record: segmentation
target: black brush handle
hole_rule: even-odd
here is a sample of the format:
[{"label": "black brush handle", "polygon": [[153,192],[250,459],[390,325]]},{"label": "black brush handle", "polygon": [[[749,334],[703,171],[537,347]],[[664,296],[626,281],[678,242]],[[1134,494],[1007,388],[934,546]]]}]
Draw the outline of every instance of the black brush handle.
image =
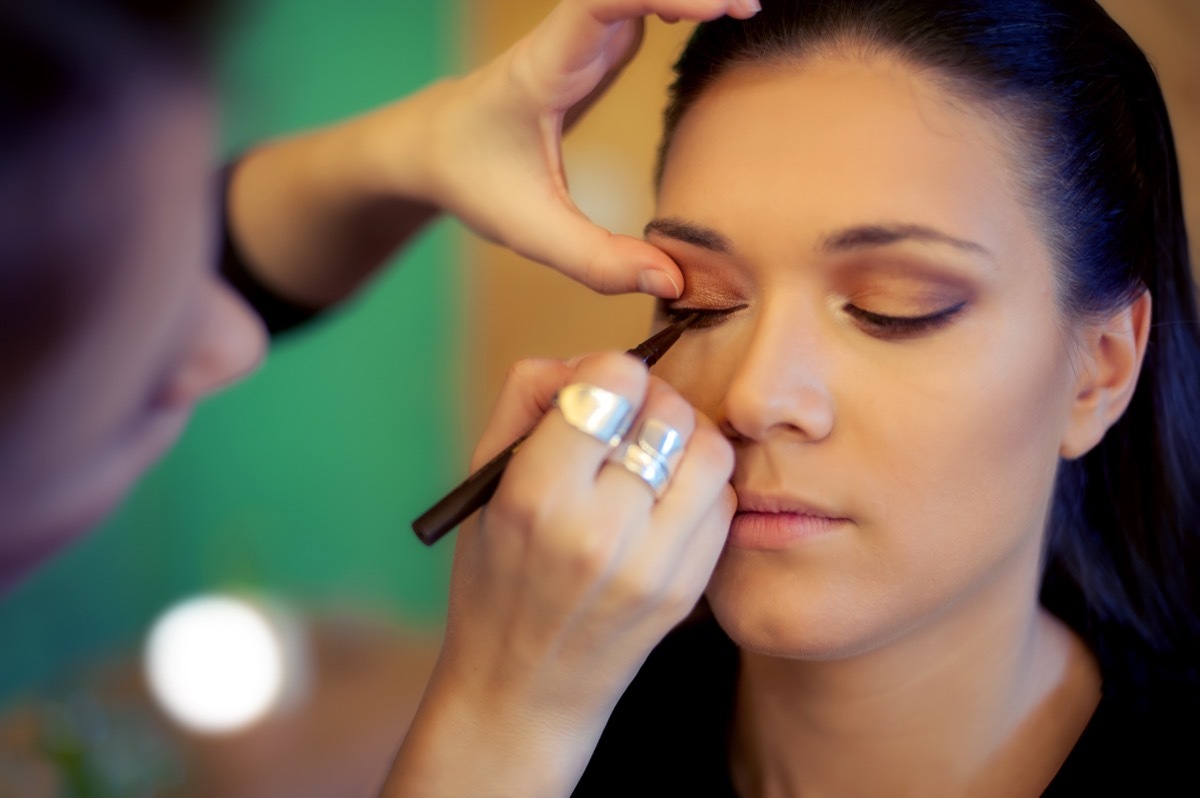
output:
[{"label": "black brush handle", "polygon": [[413,522],[412,526],[419,539],[427,545],[433,544],[489,501],[495,493],[510,458],[529,435],[525,435],[515,441],[470,476]]}]

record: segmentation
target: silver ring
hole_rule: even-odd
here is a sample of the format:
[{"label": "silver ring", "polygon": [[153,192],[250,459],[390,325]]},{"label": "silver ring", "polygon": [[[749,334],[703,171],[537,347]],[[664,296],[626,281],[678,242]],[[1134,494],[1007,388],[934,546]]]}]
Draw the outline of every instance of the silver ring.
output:
[{"label": "silver ring", "polygon": [[648,418],[640,425],[636,437],[637,445],[655,458],[661,461],[668,473],[673,472],[684,452],[685,442],[679,430],[658,419]]},{"label": "silver ring", "polygon": [[572,383],[562,388],[554,399],[565,421],[573,427],[611,447],[618,445],[634,419],[634,408],[628,399],[608,390],[586,383]]},{"label": "silver ring", "polygon": [[609,460],[622,466],[641,479],[651,488],[656,498],[660,498],[665,492],[673,472],[684,452],[685,442],[682,434],[675,428],[657,419],[650,418],[643,421],[632,440],[626,440],[609,456]]},{"label": "silver ring", "polygon": [[608,456],[610,461],[621,466],[639,478],[652,490],[656,499],[661,497],[665,491],[669,481],[670,475],[665,462],[657,458],[633,441],[624,441]]}]

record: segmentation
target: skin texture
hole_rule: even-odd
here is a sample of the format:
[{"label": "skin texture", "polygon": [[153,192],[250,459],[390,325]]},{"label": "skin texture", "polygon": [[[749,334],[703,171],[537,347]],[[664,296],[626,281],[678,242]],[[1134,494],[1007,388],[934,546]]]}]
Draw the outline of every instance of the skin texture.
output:
[{"label": "skin texture", "polygon": [[[733,444],[739,512],[706,594],[719,623],[744,650],[734,772],[748,794],[1039,794],[1081,731],[1099,695],[1095,662],[1080,640],[1036,605],[1043,532],[1058,459],[1086,452],[1123,411],[1140,366],[1150,309],[1147,296],[1112,318],[1087,325],[1067,321],[1056,306],[1052,263],[1016,179],[1018,163],[999,116],[949,95],[906,65],[881,58],[867,61],[834,54],[778,67],[741,67],[718,79],[685,115],[671,144],[649,237],[682,267],[688,290],[671,308],[739,309],[683,337],[656,371],[721,427]],[[955,309],[932,324],[897,326],[878,317],[924,317]]]}]

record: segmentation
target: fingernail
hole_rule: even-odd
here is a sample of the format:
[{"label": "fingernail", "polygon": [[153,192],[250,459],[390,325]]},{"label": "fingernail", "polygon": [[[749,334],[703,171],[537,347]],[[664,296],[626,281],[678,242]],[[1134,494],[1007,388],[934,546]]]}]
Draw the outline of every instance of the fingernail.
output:
[{"label": "fingernail", "polygon": [[742,0],[743,7],[751,14],[756,14],[761,11],[761,3],[757,0]]},{"label": "fingernail", "polygon": [[637,287],[640,292],[663,298],[676,299],[681,296],[680,288],[672,277],[665,272],[658,269],[648,269],[639,273],[637,280]]}]

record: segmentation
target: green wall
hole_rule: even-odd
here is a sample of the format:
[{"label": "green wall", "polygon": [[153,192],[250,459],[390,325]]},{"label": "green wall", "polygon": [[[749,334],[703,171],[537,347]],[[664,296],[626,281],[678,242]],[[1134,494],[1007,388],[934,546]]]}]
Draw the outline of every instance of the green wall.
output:
[{"label": "green wall", "polygon": [[[443,222],[421,238],[367,294],[317,324],[277,341],[265,367],[245,383],[205,403],[179,445],[145,480],[111,521],[0,601],[0,704],[71,680],[100,658],[133,654],[149,622],[168,602],[196,591],[231,587],[265,589],[310,606],[356,608],[415,624],[436,624],[442,615],[452,540],[428,550],[411,533],[410,521],[457,479],[464,444],[457,431],[458,269],[451,227]],[[404,95],[453,68],[454,2],[272,0],[253,5],[234,21],[219,54],[225,150],[230,154],[269,136],[329,121]]]}]

